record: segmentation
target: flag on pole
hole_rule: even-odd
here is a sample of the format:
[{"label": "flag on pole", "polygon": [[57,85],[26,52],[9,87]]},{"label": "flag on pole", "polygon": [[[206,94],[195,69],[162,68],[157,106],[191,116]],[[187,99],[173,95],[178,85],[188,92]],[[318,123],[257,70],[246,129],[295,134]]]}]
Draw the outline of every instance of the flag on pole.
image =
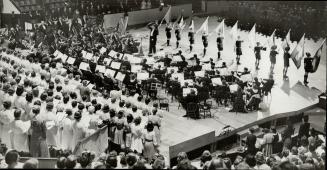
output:
[{"label": "flag on pole", "polygon": [[184,29],[186,24],[185,23],[183,17],[182,17],[179,23],[179,26],[182,31]]},{"label": "flag on pole", "polygon": [[253,47],[254,49],[256,42],[256,24],[254,24],[254,25],[249,33],[248,38],[249,38],[250,46],[251,47]]},{"label": "flag on pole", "polygon": [[275,29],[272,34],[268,39],[268,43],[269,47],[273,47],[271,46],[275,45],[275,33],[276,29]]},{"label": "flag on pole", "polygon": [[312,61],[313,65],[313,69],[311,73],[315,73],[317,70],[318,69],[321,57],[325,57],[325,59],[327,55],[326,44],[326,40],[325,38],[321,45],[316,52],[314,56],[313,63]]},{"label": "flag on pole", "polygon": [[230,34],[233,39],[236,40],[236,39],[238,35],[238,29],[237,31],[238,27],[238,21],[237,21],[232,28]]},{"label": "flag on pole", "polygon": [[218,25],[214,31],[214,33],[220,34],[218,33],[220,33],[223,38],[224,36],[224,27],[225,25],[224,20],[226,19],[223,19],[221,23]]},{"label": "flag on pole", "polygon": [[284,41],[282,44],[283,49],[285,49],[288,45],[289,47],[290,42],[291,42],[290,38],[290,34],[291,28],[288,32]]},{"label": "flag on pole", "polygon": [[162,24],[164,20],[166,23],[170,23],[171,19],[171,6],[170,6],[167,12],[161,22],[159,26],[159,28]]},{"label": "flag on pole", "polygon": [[202,25],[196,33],[197,34],[200,32],[204,33],[209,34],[208,31],[209,33],[208,22],[209,16],[208,16]]},{"label": "flag on pole", "polygon": [[130,17],[126,16],[124,18],[124,22],[123,33],[125,33],[127,29],[129,18]]},{"label": "flag on pole", "polygon": [[298,70],[301,66],[301,62],[304,56],[304,50],[305,38],[305,34],[304,34],[299,42],[291,54],[291,57],[293,61],[297,68]]},{"label": "flag on pole", "polygon": [[196,31],[194,29],[194,22],[192,18],[190,23],[189,30],[192,32]]}]

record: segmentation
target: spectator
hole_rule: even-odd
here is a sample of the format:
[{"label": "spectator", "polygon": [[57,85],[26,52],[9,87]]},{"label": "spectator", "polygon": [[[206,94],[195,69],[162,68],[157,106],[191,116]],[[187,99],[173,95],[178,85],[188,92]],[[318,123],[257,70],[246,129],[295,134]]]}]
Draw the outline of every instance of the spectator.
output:
[{"label": "spectator", "polygon": [[10,150],[6,153],[5,157],[5,161],[7,165],[7,168],[10,169],[21,169],[23,166],[23,164],[19,162],[19,155],[17,151],[15,150]]},{"label": "spectator", "polygon": [[39,161],[37,159],[33,158],[32,158],[28,160],[24,163],[23,168],[24,169],[38,169]]}]

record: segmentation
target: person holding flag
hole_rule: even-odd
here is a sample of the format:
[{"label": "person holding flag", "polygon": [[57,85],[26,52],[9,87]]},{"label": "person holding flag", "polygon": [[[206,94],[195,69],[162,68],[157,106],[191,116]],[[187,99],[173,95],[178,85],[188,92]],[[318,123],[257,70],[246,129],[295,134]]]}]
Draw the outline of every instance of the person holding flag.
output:
[{"label": "person holding flag", "polygon": [[306,58],[304,58],[304,68],[305,72],[304,77],[304,83],[306,87],[309,82],[307,81],[308,77],[308,74],[312,72],[313,68],[313,59],[315,58],[312,58],[310,53],[308,51],[306,54]]},{"label": "person holding flag", "polygon": [[255,57],[256,59],[255,64],[256,70],[259,70],[259,66],[261,58],[261,50],[267,51],[266,50],[266,48],[262,46],[260,46],[260,42],[257,42],[257,46],[255,47],[254,48]]},{"label": "person holding flag", "polygon": [[204,48],[203,52],[203,56],[207,55],[206,54],[207,49],[208,45],[208,33],[204,31],[202,35],[202,40]]},{"label": "person holding flag", "polygon": [[223,41],[224,37],[222,36],[220,32],[218,33],[217,42],[218,56],[218,60],[220,60],[221,55],[221,51],[223,51]]},{"label": "person holding flag", "polygon": [[238,36],[236,42],[235,41],[235,46],[234,50],[236,51],[236,57],[237,65],[238,65],[242,64],[240,62],[240,56],[242,55],[242,51],[241,44],[242,43],[245,41],[241,40],[240,36]]},{"label": "person holding flag", "polygon": [[283,75],[283,79],[286,80],[288,78],[287,73],[289,65],[289,60],[291,57],[290,52],[289,54],[290,48],[288,45],[284,50],[284,57],[283,55],[284,60],[284,64]]},{"label": "person holding flag", "polygon": [[270,71],[272,75],[273,73],[274,67],[276,63],[276,55],[279,53],[276,51],[277,47],[278,46],[274,45],[271,47],[270,56],[270,60],[271,64]]},{"label": "person holding flag", "polygon": [[195,35],[194,30],[194,22],[195,21],[191,20],[191,24],[189,28],[189,33],[188,34],[190,45],[190,51],[191,53],[193,49],[193,45],[195,40],[194,39],[194,33]]},{"label": "person holding flag", "polygon": [[167,40],[167,46],[170,46],[171,32],[172,28],[172,24],[171,23],[167,23],[167,25],[165,29]]},{"label": "person holding flag", "polygon": [[175,29],[176,43],[176,48],[179,48],[179,43],[181,39],[181,26],[180,28],[179,24],[176,24]]},{"label": "person holding flag", "polygon": [[157,37],[159,34],[157,21],[154,22],[156,23],[152,23],[148,24],[148,28],[150,29],[150,39],[149,54],[156,53],[156,49]]}]

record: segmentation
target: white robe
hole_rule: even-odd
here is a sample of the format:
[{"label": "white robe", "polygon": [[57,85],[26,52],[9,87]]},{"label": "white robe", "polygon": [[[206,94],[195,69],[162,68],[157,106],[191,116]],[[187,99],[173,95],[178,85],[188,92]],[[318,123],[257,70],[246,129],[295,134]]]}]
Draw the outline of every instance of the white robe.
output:
[{"label": "white robe", "polygon": [[14,115],[13,110],[5,110],[0,112],[0,137],[2,141],[2,143],[6,144],[7,147],[9,147],[11,146],[10,135],[10,124],[13,120],[14,122]]},{"label": "white robe", "polygon": [[11,142],[11,148],[16,150],[20,152],[21,151],[25,152],[29,152],[28,141],[28,130],[30,129],[31,123],[30,121],[23,122],[22,120],[14,120],[10,125],[12,139]]},{"label": "white robe", "polygon": [[80,120],[79,122],[75,121],[74,121],[72,125],[73,134],[72,139],[72,150],[74,150],[78,142],[85,138],[86,128],[85,130],[85,126]]}]

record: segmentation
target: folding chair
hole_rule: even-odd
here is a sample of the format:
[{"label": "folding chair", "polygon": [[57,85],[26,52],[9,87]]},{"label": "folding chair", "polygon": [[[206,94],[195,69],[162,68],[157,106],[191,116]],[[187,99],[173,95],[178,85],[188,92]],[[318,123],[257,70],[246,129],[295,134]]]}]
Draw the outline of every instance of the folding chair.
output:
[{"label": "folding chair", "polygon": [[206,118],[206,113],[209,113],[210,117],[212,117],[211,109],[212,107],[212,101],[208,101],[202,104],[200,104],[200,113],[203,113],[204,114],[204,118]]},{"label": "folding chair", "polygon": [[197,117],[197,114],[199,107],[197,103],[188,103],[187,106],[186,111],[187,119],[191,118],[189,117],[195,117],[193,118]]}]

